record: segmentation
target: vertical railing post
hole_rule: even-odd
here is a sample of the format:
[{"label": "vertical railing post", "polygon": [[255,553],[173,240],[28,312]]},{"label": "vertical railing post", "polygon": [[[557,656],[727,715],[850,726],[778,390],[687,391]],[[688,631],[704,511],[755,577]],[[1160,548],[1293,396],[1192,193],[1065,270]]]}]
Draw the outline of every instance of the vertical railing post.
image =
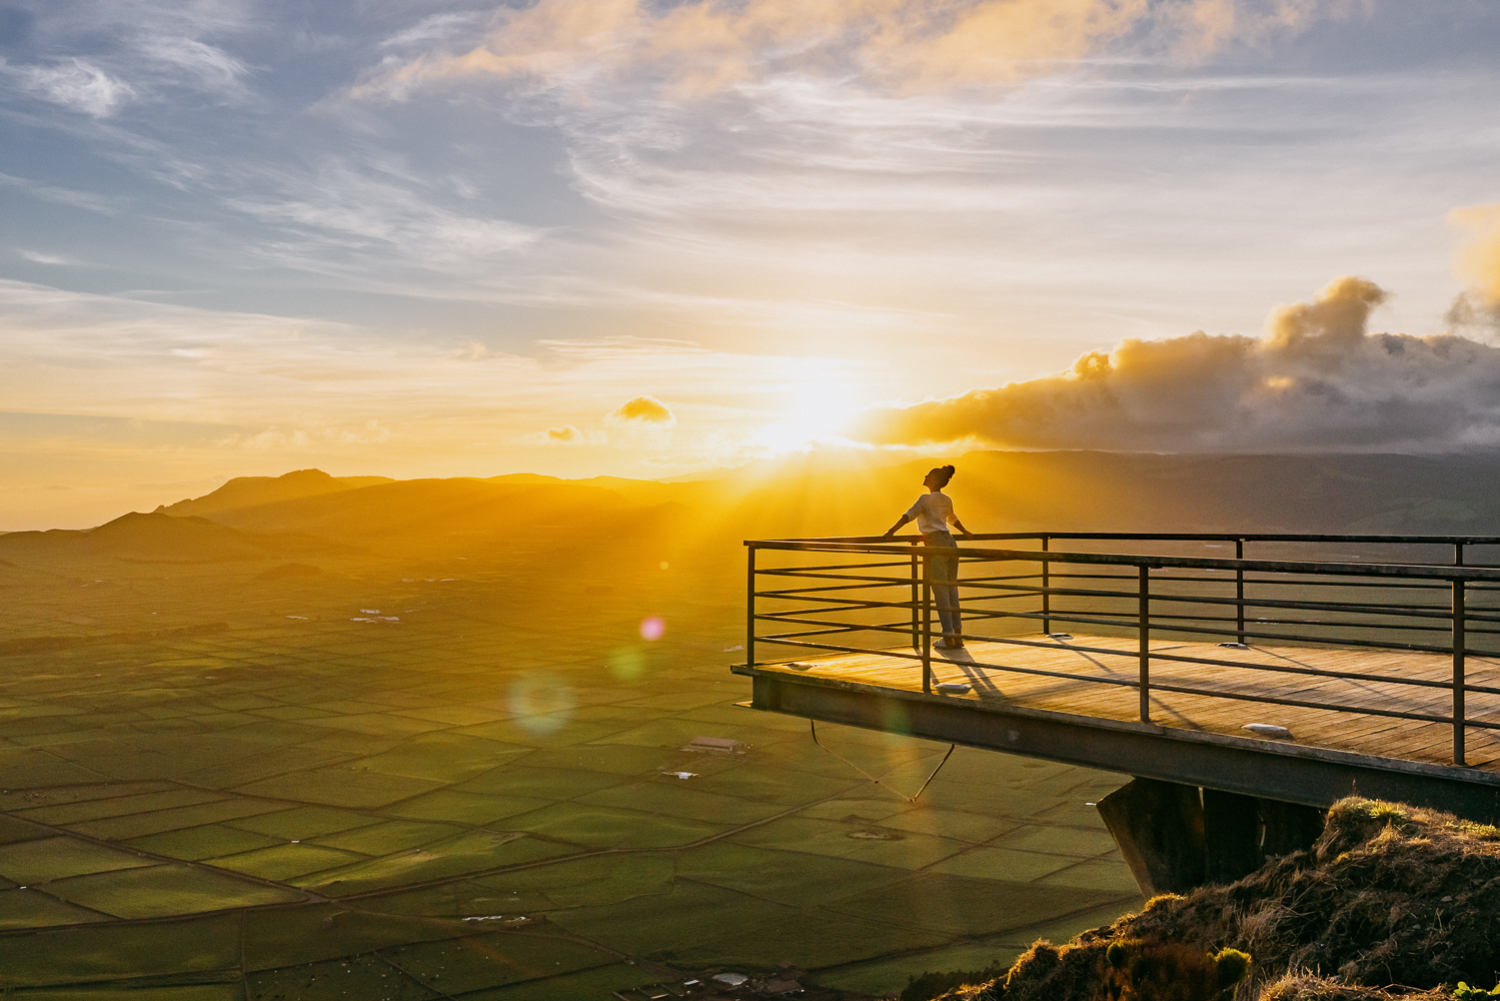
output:
[{"label": "vertical railing post", "polygon": [[910,588],[911,610],[911,643],[914,651],[921,650],[921,633],[919,603],[920,599],[919,558],[914,552],[911,558],[911,577]]},{"label": "vertical railing post", "polygon": [[1138,602],[1139,674],[1139,717],[1141,722],[1150,722],[1149,683],[1149,642],[1150,630],[1149,609],[1150,601],[1149,578],[1149,567],[1141,564],[1139,571]]},{"label": "vertical railing post", "polygon": [[[1041,564],[1042,596],[1042,630],[1044,634],[1050,634],[1052,630],[1050,624],[1050,567],[1047,561],[1043,560]],[[1049,552],[1049,535],[1041,534],[1041,552]]]},{"label": "vertical railing post", "polygon": [[1465,697],[1466,692],[1465,637],[1465,580],[1456,578],[1452,583],[1452,639],[1453,763],[1457,765],[1465,765],[1465,722],[1466,718]]},{"label": "vertical railing post", "polygon": [[[1246,641],[1244,593],[1244,573],[1243,568],[1237,568],[1236,575],[1237,642],[1243,645]],[[1236,539],[1236,560],[1243,560],[1244,546],[1244,539]]]},{"label": "vertical railing post", "polygon": [[932,602],[931,563],[924,555],[923,565],[922,605],[923,609],[922,644],[921,655],[923,674],[923,692],[930,694],[932,677],[931,658],[932,638],[931,634]]},{"label": "vertical railing post", "polygon": [[755,667],[755,640],[756,564],[756,546],[752,543],[747,546],[748,561],[747,559],[746,632],[745,649],[747,667]]}]

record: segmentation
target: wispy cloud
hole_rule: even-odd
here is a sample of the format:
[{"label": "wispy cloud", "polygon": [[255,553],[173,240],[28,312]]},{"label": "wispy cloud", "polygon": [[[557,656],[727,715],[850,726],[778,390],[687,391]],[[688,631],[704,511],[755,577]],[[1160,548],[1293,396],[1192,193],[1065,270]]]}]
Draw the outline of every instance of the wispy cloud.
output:
[{"label": "wispy cloud", "polygon": [[[672,430],[685,452],[703,452],[710,441],[726,444],[708,464],[735,460],[737,443],[754,452],[754,433],[784,406],[787,389],[811,395],[872,378],[877,367],[864,363],[714,350],[692,342],[626,338],[553,342],[538,357],[479,350],[459,341],[425,342],[386,337],[370,329],[312,320],[171,306],[0,281],[0,307],[14,327],[0,347],[0,394],[12,410],[235,426],[217,442],[222,448],[285,446],[289,461],[305,461],[319,454],[380,455],[393,462],[460,463],[449,467],[474,472],[471,444],[487,440],[512,457],[540,444],[574,443],[590,455],[577,458],[625,474],[668,444],[661,434]],[[643,383],[659,387],[659,396],[639,393]]]},{"label": "wispy cloud", "polygon": [[171,67],[181,71],[204,89],[226,95],[241,96],[244,92],[241,81],[248,71],[244,63],[228,54],[223,49],[194,38],[179,36],[160,36],[143,39],[140,44],[140,52],[148,58],[156,61],[161,68]]},{"label": "wispy cloud", "polygon": [[845,0],[808,6],[761,0],[735,5],[703,0],[664,6],[637,0],[542,0],[525,8],[500,7],[486,36],[467,52],[434,51],[378,73],[356,90],[357,95],[402,97],[418,87],[465,77],[514,78],[582,97],[600,88],[642,83],[676,97],[702,96],[788,74],[855,78],[884,89],[921,91],[1010,82],[1056,71],[1059,65],[1095,55],[1118,43],[1129,50],[1199,55],[1235,41],[1258,41],[1273,33],[1299,31],[1318,18],[1343,13],[1350,4],[1326,0],[945,0],[932,4],[897,0]]},{"label": "wispy cloud", "polygon": [[109,116],[116,108],[135,94],[135,90],[123,80],[113,77],[89,61],[78,57],[51,65],[15,66],[0,60],[0,72],[28,91],[43,99],[95,117]]},{"label": "wispy cloud", "polygon": [[396,50],[417,47],[431,47],[435,44],[445,44],[467,37],[471,38],[482,29],[491,17],[490,12],[464,11],[435,14],[425,17],[417,23],[403,29],[381,41],[380,48],[386,50]]},{"label": "wispy cloud", "polygon": [[[0,61],[0,75],[38,97],[100,119],[111,116],[129,103],[162,101],[175,89],[188,88],[226,100],[246,97],[243,80],[249,71],[245,64],[212,40],[214,36],[241,32],[253,22],[247,4],[236,0],[198,0],[189,4],[152,0],[84,0],[64,8],[43,8],[33,20],[32,38],[49,44],[25,58]],[[77,32],[79,24],[87,24],[88,32]]]},{"label": "wispy cloud", "polygon": [[43,200],[110,215],[119,214],[125,207],[125,199],[38,182],[0,172],[0,188],[10,187],[23,190],[32,196]]},{"label": "wispy cloud", "polygon": [[278,227],[283,238],[260,246],[260,253],[306,270],[350,274],[362,268],[385,270],[393,266],[451,273],[456,269],[469,273],[487,267],[493,258],[528,246],[542,237],[543,230],[442,206],[428,184],[399,169],[357,167],[332,158],[310,175],[288,171],[238,172],[248,187],[271,189],[260,195],[226,195],[228,207]]},{"label": "wispy cloud", "polygon": [[22,250],[18,253],[24,258],[35,263],[58,266],[75,266],[78,262],[71,258],[64,255],[51,254],[29,250]]}]

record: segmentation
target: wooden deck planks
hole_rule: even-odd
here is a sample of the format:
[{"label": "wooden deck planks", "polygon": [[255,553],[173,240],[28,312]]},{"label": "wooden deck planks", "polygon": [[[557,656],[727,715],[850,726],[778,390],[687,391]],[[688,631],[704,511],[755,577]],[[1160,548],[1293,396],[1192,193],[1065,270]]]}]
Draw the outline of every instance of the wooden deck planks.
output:
[{"label": "wooden deck planks", "polygon": [[[1150,643],[1153,724],[1246,737],[1245,723],[1272,723],[1290,728],[1297,743],[1390,758],[1450,764],[1453,730],[1450,723],[1403,719],[1369,713],[1372,709],[1448,716],[1452,709],[1452,689],[1322,677],[1257,669],[1257,665],[1274,664],[1444,682],[1451,680],[1451,659],[1444,654],[1321,647],[1254,646],[1246,651],[1173,639]],[[1039,634],[1020,638],[1040,645],[975,641],[964,652],[932,651],[933,682],[960,682],[975,686],[967,699],[1002,700],[1012,705],[1118,720],[1138,718],[1138,646],[1133,637],[1075,634],[1070,641],[1052,641]],[[843,654],[809,651],[799,658],[801,667],[771,664],[760,668],[909,691],[921,691],[921,662],[874,652]],[[1500,772],[1500,731],[1471,726],[1465,730],[1469,765]],[[1161,691],[1159,684],[1233,694],[1318,702],[1340,707],[1332,709],[1287,706],[1211,695]],[[1465,668],[1468,684],[1500,687],[1500,663],[1493,658],[1470,657]],[[1466,718],[1500,722],[1500,695],[1467,692]],[[1235,666],[1189,664],[1157,659],[1164,654],[1210,658]],[[1041,669],[1069,675],[1063,678],[1021,673],[1007,668]],[[1130,685],[1101,684],[1107,678],[1130,681]]]}]

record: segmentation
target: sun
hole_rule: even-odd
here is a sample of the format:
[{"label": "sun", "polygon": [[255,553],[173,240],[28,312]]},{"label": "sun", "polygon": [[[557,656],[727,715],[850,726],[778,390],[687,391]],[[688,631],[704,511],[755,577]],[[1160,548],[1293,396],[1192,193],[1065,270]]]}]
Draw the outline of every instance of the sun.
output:
[{"label": "sun", "polygon": [[841,439],[842,433],[862,405],[861,394],[856,386],[838,377],[819,372],[789,385],[781,394],[781,405],[777,419],[762,427],[754,436],[755,443],[777,454],[808,449],[816,444]]}]

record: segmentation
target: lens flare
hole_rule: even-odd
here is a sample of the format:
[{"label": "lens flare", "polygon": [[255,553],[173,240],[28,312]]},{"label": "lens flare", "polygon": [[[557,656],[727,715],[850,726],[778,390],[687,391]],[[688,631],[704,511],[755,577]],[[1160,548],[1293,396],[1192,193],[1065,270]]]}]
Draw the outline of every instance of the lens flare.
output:
[{"label": "lens flare", "polygon": [[570,686],[560,678],[533,674],[529,674],[516,680],[510,687],[508,702],[510,710],[517,714],[517,723],[532,734],[543,734],[555,731],[564,725],[576,703]]},{"label": "lens flare", "polygon": [[618,681],[632,681],[642,676],[646,669],[646,660],[639,650],[627,648],[615,651],[610,657],[608,664],[610,672]]},{"label": "lens flare", "polygon": [[652,616],[643,620],[640,626],[640,636],[648,641],[657,641],[665,634],[666,628],[664,620],[658,616]]}]

